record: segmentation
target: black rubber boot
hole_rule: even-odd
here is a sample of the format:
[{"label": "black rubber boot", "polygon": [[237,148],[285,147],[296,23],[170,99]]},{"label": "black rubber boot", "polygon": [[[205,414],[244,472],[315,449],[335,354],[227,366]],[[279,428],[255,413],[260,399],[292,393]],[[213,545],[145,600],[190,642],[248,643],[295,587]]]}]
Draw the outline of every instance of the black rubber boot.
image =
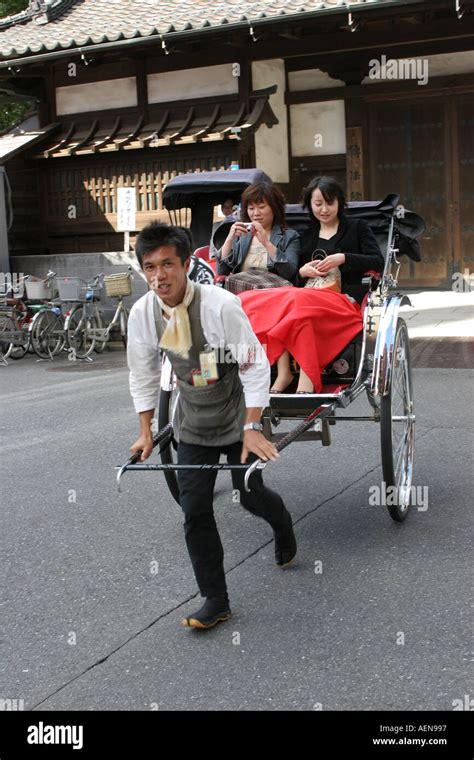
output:
[{"label": "black rubber boot", "polygon": [[182,625],[186,627],[190,627],[198,629],[208,629],[213,627],[219,623],[228,620],[232,614],[230,609],[228,597],[226,595],[222,596],[207,598],[204,604],[198,611],[182,620]]}]

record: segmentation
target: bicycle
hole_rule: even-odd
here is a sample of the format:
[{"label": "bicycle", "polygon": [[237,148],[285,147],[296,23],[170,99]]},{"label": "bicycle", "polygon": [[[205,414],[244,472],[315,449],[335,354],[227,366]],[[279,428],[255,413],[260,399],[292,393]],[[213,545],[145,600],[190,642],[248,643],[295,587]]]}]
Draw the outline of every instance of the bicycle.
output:
[{"label": "bicycle", "polygon": [[64,332],[64,316],[61,310],[61,306],[56,304],[54,300],[45,304],[45,308],[35,315],[31,329],[31,344],[35,353],[42,359],[52,359],[63,350],[66,342]]},{"label": "bicycle", "polygon": [[61,310],[61,306],[56,304],[55,299],[51,300],[57,292],[56,283],[52,283],[56,273],[49,271],[45,279],[41,281],[27,280],[26,285],[28,298],[37,298],[42,299],[41,306],[33,317],[30,329],[30,337],[33,350],[41,359],[51,359],[62,350],[65,344],[64,329],[64,317]]},{"label": "bicycle", "polygon": [[[50,271],[44,280],[37,281],[27,275],[23,276],[17,287],[11,287],[1,294],[0,299],[0,358],[5,362],[8,357],[16,360],[22,358],[27,352],[32,344],[33,327],[38,314],[48,306],[42,300],[38,303],[34,303],[36,299],[51,297],[53,287],[52,283],[55,273]],[[19,295],[26,285],[27,299]],[[11,289],[12,297],[7,297]],[[37,288],[42,288],[41,293]]]},{"label": "bicycle", "polygon": [[[64,328],[68,350],[72,350],[74,357],[88,359],[94,350],[99,353],[103,351],[114,327],[119,323],[121,336],[125,347],[127,343],[127,332],[128,310],[122,299],[132,293],[132,268],[128,266],[128,271],[112,275],[99,274],[89,283],[79,287],[79,278],[68,278],[71,283],[71,296],[73,295],[72,290],[76,285],[75,299],[70,298],[65,300],[76,300],[81,302],[67,312]],[[100,291],[104,285],[107,296],[118,298],[116,310],[112,320],[105,329],[102,325],[102,320],[98,305]],[[61,298],[65,292],[61,290],[61,283],[59,278],[58,282]],[[75,279],[75,284],[70,281]]]}]

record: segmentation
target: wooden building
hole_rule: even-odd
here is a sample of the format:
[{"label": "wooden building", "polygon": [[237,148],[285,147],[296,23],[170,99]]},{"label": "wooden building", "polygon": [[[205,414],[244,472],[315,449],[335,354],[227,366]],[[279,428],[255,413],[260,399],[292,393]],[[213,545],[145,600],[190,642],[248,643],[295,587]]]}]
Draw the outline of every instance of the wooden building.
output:
[{"label": "wooden building", "polygon": [[404,267],[403,282],[418,287],[449,286],[453,272],[474,267],[474,0],[227,0],[160,1],[154,0],[32,0],[27,11],[0,21],[0,90],[36,98],[37,117],[0,140],[0,164],[5,166],[11,185],[14,219],[9,237],[10,255],[81,253],[122,250],[123,235],[117,232],[117,187],[135,186],[137,201],[137,231],[152,218],[168,218],[162,207],[162,190],[171,176],[183,172],[258,165],[278,182],[289,202],[299,202],[302,189],[314,174],[328,173],[343,181],[349,199],[376,198],[398,191],[403,205],[420,213],[427,221],[422,263]]}]

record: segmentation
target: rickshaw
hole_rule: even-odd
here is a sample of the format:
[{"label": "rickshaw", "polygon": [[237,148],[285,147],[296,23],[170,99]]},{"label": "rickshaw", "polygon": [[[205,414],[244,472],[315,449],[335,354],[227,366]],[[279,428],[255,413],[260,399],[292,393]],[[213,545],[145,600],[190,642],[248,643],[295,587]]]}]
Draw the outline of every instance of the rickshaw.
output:
[{"label": "rickshaw", "polygon": [[[401,523],[409,513],[413,472],[415,420],[412,374],[407,326],[399,312],[403,305],[411,305],[408,297],[396,289],[402,256],[406,255],[417,262],[421,259],[417,237],[425,231],[425,224],[417,214],[399,205],[399,195],[391,193],[384,200],[348,202],[346,212],[350,218],[364,218],[373,230],[385,259],[383,274],[368,272],[362,281],[363,293],[360,299],[363,329],[322,372],[322,392],[302,395],[291,392],[293,385],[285,392],[270,395],[270,404],[263,412],[264,434],[280,452],[295,441],[318,441],[324,446],[331,446],[331,426],[349,421],[374,421],[380,425],[381,460],[384,483],[391,498],[386,501],[391,519]],[[192,210],[191,228],[198,246],[203,246],[212,228],[212,208],[226,197],[232,197],[237,203],[245,187],[258,179],[269,179],[259,170],[238,170],[188,174],[175,177],[165,188],[164,201],[173,223],[180,223],[175,214],[185,208]],[[135,454],[119,470],[117,477],[118,484],[124,472],[136,470],[162,470],[172,497],[179,503],[179,493],[176,472],[191,465],[176,465],[176,445],[173,435],[173,418],[179,392],[170,362],[164,357],[162,365],[158,411],[158,432],[154,437],[154,446],[158,447],[162,464],[138,463],[139,454]],[[310,224],[309,215],[300,205],[286,205],[286,219],[289,227],[302,231]],[[249,491],[249,480],[254,471],[270,464],[258,459],[251,464],[239,465],[222,464],[194,466],[221,470],[245,468],[245,488]],[[361,393],[367,396],[370,414],[353,416],[336,414],[348,407]],[[227,217],[215,231],[213,241],[217,248],[221,245],[236,217]],[[294,426],[289,431],[279,432],[279,425],[290,422]],[[295,364],[295,382],[296,386],[298,368]]]}]

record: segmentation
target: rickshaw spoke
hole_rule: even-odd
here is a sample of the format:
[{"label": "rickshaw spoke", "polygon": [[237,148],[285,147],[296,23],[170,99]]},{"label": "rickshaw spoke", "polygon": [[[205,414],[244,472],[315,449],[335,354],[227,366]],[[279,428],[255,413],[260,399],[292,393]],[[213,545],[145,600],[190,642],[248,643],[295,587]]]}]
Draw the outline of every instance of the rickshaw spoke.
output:
[{"label": "rickshaw spoke", "polygon": [[[396,373],[395,377],[395,381],[394,385],[398,391],[401,398],[405,399],[406,395],[406,387],[407,389],[406,381],[406,377],[405,372],[402,373]],[[403,383],[402,387],[399,383]]]},{"label": "rickshaw spoke", "polygon": [[403,456],[405,452],[408,441],[409,435],[409,431],[407,430],[401,442],[402,444],[399,451],[395,468],[395,479],[398,486],[399,484],[399,474],[403,460]]}]

